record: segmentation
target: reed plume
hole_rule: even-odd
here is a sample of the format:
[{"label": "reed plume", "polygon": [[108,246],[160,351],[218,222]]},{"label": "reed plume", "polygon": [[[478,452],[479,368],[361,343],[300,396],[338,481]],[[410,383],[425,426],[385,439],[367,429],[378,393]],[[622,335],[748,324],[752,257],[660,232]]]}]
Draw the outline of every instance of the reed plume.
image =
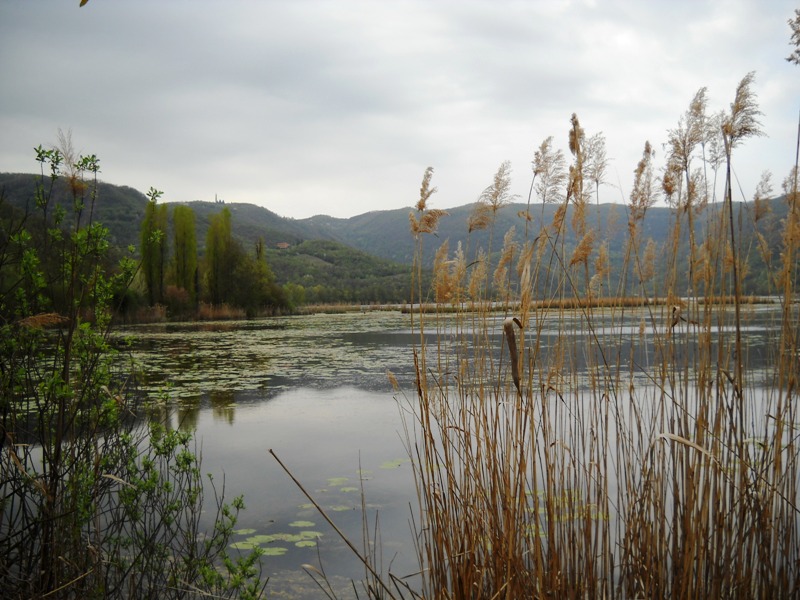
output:
[{"label": "reed plume", "polygon": [[[648,141],[633,174],[621,264],[586,222],[586,191],[603,183],[583,129],[573,114],[567,142],[574,161],[565,175],[550,137],[535,151],[531,188],[543,203],[560,198],[551,223],[532,231],[529,206],[521,216],[526,225],[521,242],[509,231],[499,253],[480,247],[469,267],[460,248],[451,261],[444,244],[436,258],[436,298],[451,302],[463,293],[475,302],[434,307],[435,314],[423,314],[436,338],[421,336],[415,355],[417,393],[405,428],[420,507],[416,525],[423,597],[432,599],[495,598],[746,598],[791,597],[800,592],[798,502],[797,390],[798,386],[796,306],[794,300],[800,220],[795,172],[785,182],[789,212],[782,224],[780,260],[769,260],[770,232],[757,229],[773,221],[763,208],[770,192],[765,178],[755,193],[751,223],[770,278],[781,285],[779,336],[764,351],[778,359],[758,372],[749,372],[742,332],[759,317],[735,281],[756,270],[726,222],[701,210],[713,188],[704,166],[718,167],[716,143],[721,139],[728,152],[760,129],[751,76],[746,76],[726,119],[706,116],[706,89],[700,89],[668,138],[669,166],[658,181],[653,163],[655,152]],[[468,223],[469,232],[494,225],[496,211],[504,205],[509,169],[501,167]],[[673,205],[672,239],[663,247],[646,235],[646,215],[662,193]],[[576,243],[565,244],[564,221],[571,217]],[[730,186],[726,187],[726,211],[713,212],[730,219]],[[606,281],[616,281],[615,294],[601,294]],[[578,282],[573,267],[582,265],[586,281]],[[427,352],[436,355],[436,365],[422,363]],[[560,193],[548,184],[560,178]],[[702,154],[703,169],[692,166]],[[696,229],[699,240],[686,242]]]}]

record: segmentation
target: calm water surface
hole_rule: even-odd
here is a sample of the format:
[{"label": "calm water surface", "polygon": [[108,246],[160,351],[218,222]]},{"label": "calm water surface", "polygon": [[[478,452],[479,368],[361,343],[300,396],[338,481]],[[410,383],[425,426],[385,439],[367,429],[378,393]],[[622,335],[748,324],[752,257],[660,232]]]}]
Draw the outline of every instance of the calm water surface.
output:
[{"label": "calm water surface", "polygon": [[414,573],[417,563],[411,542],[409,505],[415,503],[413,477],[405,446],[401,410],[406,402],[393,391],[385,372],[390,369],[409,391],[413,380],[412,338],[410,318],[395,311],[332,315],[318,315],[235,322],[145,325],[116,331],[119,337],[131,337],[131,353],[141,369],[142,390],[152,398],[162,398],[158,412],[171,426],[194,429],[203,461],[202,472],[214,474],[218,486],[224,479],[226,498],[244,493],[246,509],[241,515],[234,542],[258,543],[271,554],[262,559],[271,597],[316,598],[321,593],[301,567],[305,562],[322,568],[341,590],[351,589],[350,578],[363,579],[363,567],[268,452],[271,448],[357,547],[362,548],[362,489],[370,531],[379,522],[384,568],[396,574]]},{"label": "calm water surface", "polygon": [[[152,398],[162,398],[158,412],[171,426],[193,429],[203,458],[203,471],[214,474],[218,486],[224,481],[227,499],[243,493],[247,509],[241,516],[234,542],[258,544],[271,554],[262,559],[271,598],[317,598],[321,593],[301,567],[305,563],[324,568],[342,598],[353,597],[350,579],[362,579],[365,570],[269,453],[271,448],[356,546],[362,548],[362,518],[366,515],[371,532],[379,522],[383,569],[400,576],[417,570],[409,520],[416,498],[411,467],[404,441],[403,413],[409,401],[391,388],[385,371],[392,371],[408,395],[413,397],[413,343],[420,340],[412,331],[410,317],[396,312],[372,312],[335,315],[301,316],[250,321],[136,326],[116,332],[119,337],[131,336],[131,353],[142,369],[141,388]],[[631,355],[646,371],[653,338],[666,333],[666,317],[628,310],[621,324],[616,316],[594,317],[599,346],[611,355]],[[773,336],[776,307],[750,309],[745,324],[747,359],[753,376],[775,362]],[[581,313],[555,320],[544,317],[537,326],[543,351],[581,330]],[[502,346],[502,316],[498,316],[496,346]],[[686,335],[689,329],[679,326],[672,335]],[[576,361],[571,365],[579,371],[585,366]],[[606,335],[604,319],[612,324]],[[640,335],[643,320],[647,336]],[[687,339],[687,352],[694,345]]]}]

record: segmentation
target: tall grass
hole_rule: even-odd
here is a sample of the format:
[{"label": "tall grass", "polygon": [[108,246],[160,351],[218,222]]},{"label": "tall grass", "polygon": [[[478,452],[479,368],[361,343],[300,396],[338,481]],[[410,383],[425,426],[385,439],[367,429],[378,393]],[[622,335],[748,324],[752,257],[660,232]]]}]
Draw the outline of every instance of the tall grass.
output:
[{"label": "tall grass", "polygon": [[[524,238],[505,235],[502,249],[443,246],[436,258],[433,290],[414,287],[420,309],[414,316],[416,388],[405,424],[407,447],[413,459],[419,512],[414,524],[422,576],[422,595],[427,598],[788,598],[800,593],[800,513],[798,509],[797,319],[794,284],[797,273],[798,216],[796,177],[787,178],[788,210],[780,255],[765,261],[781,304],[767,369],[750,369],[745,329],[761,313],[743,296],[741,280],[748,267],[741,246],[741,219],[757,221],[751,204],[735,215],[731,187],[732,151],[748,137],[761,133],[750,74],[742,80],[730,111],[715,125],[705,117],[705,90],[698,93],[670,139],[670,165],[664,177],[656,177],[649,143],[635,170],[624,231],[609,234],[625,236],[621,272],[611,277],[606,241],[586,223],[586,205],[602,179],[587,175],[586,137],[574,114],[569,132],[571,163],[562,196],[542,186],[561,203],[552,222],[543,223],[529,210],[520,215]],[[672,243],[662,249],[642,237],[641,223],[662,190],[675,209]],[[422,245],[444,213],[427,206],[434,189],[428,169],[411,223],[420,262]],[[503,163],[469,227],[491,227],[507,196],[510,167]],[[700,155],[714,173],[725,163],[724,211],[703,210],[714,199],[709,175],[691,167],[691,158]],[[705,154],[716,143],[725,151],[714,164]],[[572,249],[565,244],[566,227],[572,227],[578,244]],[[552,154],[549,137],[536,155]],[[496,313],[497,303],[510,308]]]}]

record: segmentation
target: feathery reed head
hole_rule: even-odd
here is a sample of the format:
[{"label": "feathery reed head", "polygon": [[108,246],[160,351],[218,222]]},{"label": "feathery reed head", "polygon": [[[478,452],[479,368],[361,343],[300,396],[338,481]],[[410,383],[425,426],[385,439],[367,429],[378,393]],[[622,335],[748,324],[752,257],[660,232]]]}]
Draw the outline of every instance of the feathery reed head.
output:
[{"label": "feathery reed head", "polygon": [[492,212],[490,206],[483,202],[479,202],[474,205],[473,209],[468,218],[468,232],[471,233],[474,231],[482,230],[487,228],[491,222],[492,218]]},{"label": "feathery reed head", "polygon": [[419,213],[426,209],[428,199],[437,191],[437,187],[431,187],[431,182],[434,170],[433,167],[428,166],[425,170],[420,190],[420,196],[415,208]]},{"label": "feathery reed head", "polygon": [[534,187],[537,195],[543,204],[560,202],[564,196],[563,189],[565,185],[567,176],[566,169],[566,163],[562,150],[553,150],[553,136],[549,136],[541,144],[539,148],[535,153],[532,165],[535,183]]},{"label": "feathery reed head", "polygon": [[580,241],[575,250],[569,264],[572,265],[586,263],[593,249],[594,235],[594,231],[590,228]]},{"label": "feathery reed head", "polygon": [[480,202],[484,203],[491,209],[492,213],[496,213],[500,208],[513,200],[514,196],[510,193],[511,181],[511,163],[505,160],[500,166],[494,176],[493,183],[483,191],[480,197]]},{"label": "feathery reed head", "polygon": [[645,144],[642,157],[636,168],[633,188],[630,197],[629,208],[631,215],[631,220],[635,222],[639,221],[643,218],[646,211],[656,200],[653,190],[653,184],[652,161],[655,154],[648,140]]},{"label": "feathery reed head", "polygon": [[771,211],[769,200],[773,193],[771,178],[772,174],[768,171],[764,171],[756,188],[753,199],[754,203],[754,221],[758,222]]},{"label": "feathery reed head", "polygon": [[755,72],[749,72],[738,84],[734,101],[731,105],[730,111],[723,120],[721,128],[725,139],[728,152],[746,137],[763,136],[762,125],[758,118],[763,114],[758,108],[757,95],[751,90],[755,77]]}]

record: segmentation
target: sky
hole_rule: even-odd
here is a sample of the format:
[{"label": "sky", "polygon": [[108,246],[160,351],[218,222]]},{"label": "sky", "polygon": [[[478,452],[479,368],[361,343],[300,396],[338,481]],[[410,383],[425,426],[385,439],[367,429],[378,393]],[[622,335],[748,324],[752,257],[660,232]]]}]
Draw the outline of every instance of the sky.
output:
[{"label": "sky", "polygon": [[534,152],[548,135],[569,158],[567,139],[571,114],[576,113],[587,136],[603,133],[610,163],[599,201],[624,203],[629,197],[634,170],[647,140],[656,149],[656,166],[664,165],[664,144],[699,88],[707,87],[708,113],[729,110],[738,82],[752,70],[764,136],[745,140],[732,159],[740,196],[750,200],[763,171],[771,171],[776,193],[794,163],[800,104],[800,67],[784,60],[791,53],[789,20],[799,6],[787,0],[531,0],[524,1],[286,0],[90,0],[81,8],[78,0],[1,0],[0,15],[0,172],[37,172],[33,147],[56,145],[59,130],[70,132],[76,151],[100,158],[101,180],[146,191],[151,187],[164,191],[163,201],[220,200],[258,204],[286,217],[303,218],[318,214],[342,217],[415,205],[425,167],[434,167],[432,207],[447,208],[475,202],[505,160],[512,164],[512,191],[524,202],[528,196]]}]

